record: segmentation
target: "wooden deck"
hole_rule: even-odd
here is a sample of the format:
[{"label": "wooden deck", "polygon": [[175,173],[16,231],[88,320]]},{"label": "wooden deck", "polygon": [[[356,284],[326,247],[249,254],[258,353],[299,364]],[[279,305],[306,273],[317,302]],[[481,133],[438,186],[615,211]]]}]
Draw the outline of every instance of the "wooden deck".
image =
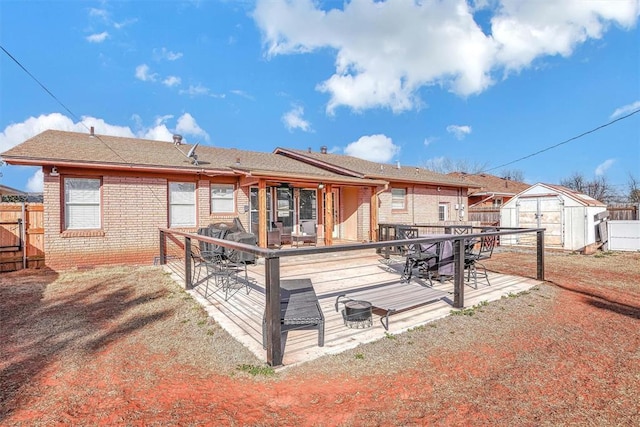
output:
[{"label": "wooden deck", "polygon": [[[307,361],[328,354],[334,354],[385,337],[385,332],[395,334],[449,315],[453,307],[453,281],[441,282],[434,280],[433,287],[425,290],[442,296],[432,302],[389,316],[389,330],[385,331],[378,314],[374,314],[372,328],[351,329],[345,326],[341,312],[336,312],[335,307],[336,298],[340,295],[366,291],[378,294],[387,292],[391,295],[401,291],[403,287],[423,287],[429,285],[427,280],[413,277],[409,284],[399,282],[404,263],[403,259],[398,257],[387,260],[370,250],[356,252],[320,254],[281,259],[281,279],[309,278],[312,282],[325,317],[325,347],[318,347],[318,331],[289,331],[284,341],[284,365],[288,366]],[[205,298],[206,281],[201,280],[190,293],[206,310],[213,319],[262,360],[266,360],[266,353],[262,345],[262,322],[265,304],[265,275],[264,263],[259,261],[256,265],[249,265],[249,294],[243,286],[225,302],[224,292],[216,291],[212,280]],[[469,307],[484,301],[496,300],[507,294],[520,292],[541,283],[533,279],[490,273],[490,287],[484,280],[479,280],[478,289],[465,285],[465,307]],[[166,266],[180,285],[184,287],[184,271],[180,261],[175,260]],[[203,269],[202,276],[206,275]]]}]

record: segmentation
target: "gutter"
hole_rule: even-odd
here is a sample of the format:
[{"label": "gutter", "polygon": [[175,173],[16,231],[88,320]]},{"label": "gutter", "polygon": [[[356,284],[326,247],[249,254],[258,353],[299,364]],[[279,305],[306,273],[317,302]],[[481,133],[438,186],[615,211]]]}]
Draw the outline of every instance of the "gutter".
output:
[{"label": "gutter", "polygon": [[107,170],[145,171],[146,172],[174,172],[188,174],[213,176],[220,175],[235,175],[234,171],[230,170],[209,170],[201,168],[187,168],[160,166],[155,166],[111,164],[86,162],[61,161],[43,160],[28,160],[19,158],[3,157],[4,162],[13,165],[40,166],[54,166],[77,167],[82,167],[94,169]]}]

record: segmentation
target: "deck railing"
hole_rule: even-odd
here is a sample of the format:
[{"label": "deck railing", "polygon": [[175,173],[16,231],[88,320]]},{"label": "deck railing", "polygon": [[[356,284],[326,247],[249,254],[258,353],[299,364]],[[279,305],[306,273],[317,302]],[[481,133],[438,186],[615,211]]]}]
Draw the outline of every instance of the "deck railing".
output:
[{"label": "deck railing", "polygon": [[494,235],[498,236],[531,233],[536,233],[537,279],[544,280],[544,229],[538,228],[527,229],[501,228],[499,232],[494,229],[488,230],[464,226],[463,228],[448,226],[450,237],[443,236],[433,237],[420,237],[408,239],[396,239],[377,242],[296,248],[276,249],[263,248],[246,244],[163,228],[159,230],[160,235],[159,264],[166,264],[169,255],[167,251],[167,240],[171,240],[184,253],[185,289],[192,289],[192,241],[201,241],[252,254],[258,257],[264,258],[265,272],[265,303],[267,363],[272,366],[282,365],[283,356],[280,318],[280,258],[305,255],[353,251],[367,249],[375,249],[388,254],[395,248],[418,243],[431,244],[446,241],[452,241],[454,272],[453,278],[454,286],[454,296],[453,307],[464,308],[464,244],[466,239],[480,238],[487,235]]}]

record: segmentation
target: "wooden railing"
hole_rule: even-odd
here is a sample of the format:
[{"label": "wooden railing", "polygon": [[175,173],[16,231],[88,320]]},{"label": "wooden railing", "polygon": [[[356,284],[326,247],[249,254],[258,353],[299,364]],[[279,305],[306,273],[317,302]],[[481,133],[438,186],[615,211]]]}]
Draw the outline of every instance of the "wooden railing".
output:
[{"label": "wooden railing", "polygon": [[[429,244],[447,241],[452,241],[454,270],[454,296],[453,307],[464,308],[464,240],[490,235],[499,235],[537,233],[537,280],[544,280],[544,229],[511,229],[499,231],[486,230],[482,233],[475,233],[476,229],[464,229],[470,233],[454,234],[454,226],[450,226],[450,237],[422,237],[407,239],[397,239],[378,242],[284,249],[270,249],[246,244],[163,228],[159,229],[160,237],[159,260],[160,264],[166,264],[168,256],[167,243],[169,239],[184,252],[185,289],[192,289],[192,242],[207,242],[233,250],[246,252],[264,258],[265,272],[265,302],[267,363],[272,366],[282,365],[283,356],[280,317],[280,259],[293,256],[353,251],[367,249],[383,250],[412,244],[425,243]],[[388,223],[384,229],[392,229]]]}]

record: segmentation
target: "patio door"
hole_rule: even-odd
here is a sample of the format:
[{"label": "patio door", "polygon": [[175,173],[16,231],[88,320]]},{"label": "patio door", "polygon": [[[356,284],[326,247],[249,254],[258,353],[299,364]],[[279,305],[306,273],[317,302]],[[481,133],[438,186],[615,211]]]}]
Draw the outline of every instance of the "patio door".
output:
[{"label": "patio door", "polygon": [[[252,187],[250,190],[250,232],[256,235],[259,235],[259,210],[258,195],[259,189],[256,187]],[[272,211],[272,203],[271,188],[266,188],[267,207],[266,205],[267,230],[271,230],[270,225],[273,220]]]},{"label": "patio door", "polygon": [[294,228],[295,222],[295,215],[294,204],[293,189],[289,187],[276,187],[275,221],[283,223],[283,230],[285,234],[291,234]]},{"label": "patio door", "polygon": [[332,238],[340,238],[340,224],[339,220],[340,204],[340,192],[338,188],[332,189],[333,205],[332,209],[333,219],[333,227]]}]

